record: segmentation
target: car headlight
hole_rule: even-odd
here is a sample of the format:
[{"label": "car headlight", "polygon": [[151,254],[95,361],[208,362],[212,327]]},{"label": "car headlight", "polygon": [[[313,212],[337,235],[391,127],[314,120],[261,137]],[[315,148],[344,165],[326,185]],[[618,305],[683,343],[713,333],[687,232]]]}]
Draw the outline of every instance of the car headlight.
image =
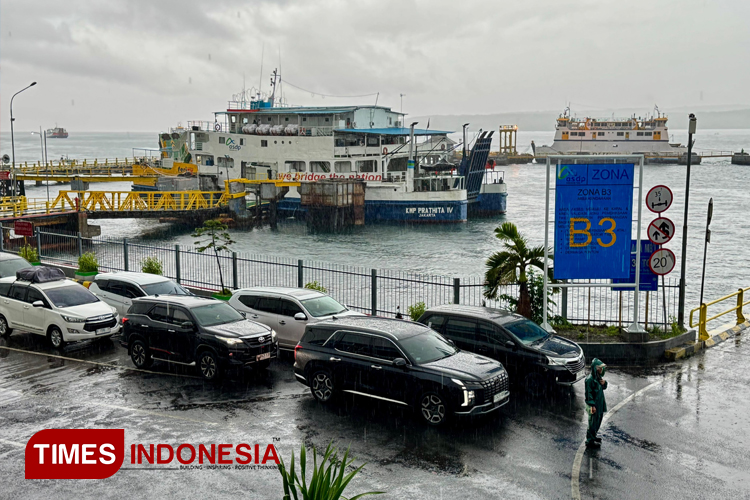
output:
[{"label": "car headlight", "polygon": [[570,359],[568,358],[558,358],[547,356],[548,364],[561,366],[565,366]]},{"label": "car headlight", "polygon": [[470,406],[474,404],[475,400],[475,390],[469,390],[466,388],[466,384],[462,381],[458,379],[452,378],[451,380],[455,383],[461,387],[463,395],[463,401],[461,405],[463,407]]},{"label": "car headlight", "polygon": [[225,342],[229,345],[243,344],[243,340],[236,338],[232,338],[220,336],[216,335],[215,337],[220,340]]},{"label": "car headlight", "polygon": [[69,323],[83,323],[87,320],[84,318],[75,317],[73,316],[61,315],[61,318],[65,321]]},{"label": "car headlight", "polygon": [[275,342],[277,337],[277,335],[276,331],[272,329],[271,332],[271,337],[273,342]]}]

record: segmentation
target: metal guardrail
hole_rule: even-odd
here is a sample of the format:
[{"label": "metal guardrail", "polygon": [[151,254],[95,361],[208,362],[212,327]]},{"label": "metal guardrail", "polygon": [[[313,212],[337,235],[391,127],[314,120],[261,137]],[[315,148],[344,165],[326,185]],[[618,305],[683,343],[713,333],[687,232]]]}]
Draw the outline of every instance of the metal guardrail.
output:
[{"label": "metal guardrail", "polygon": [[214,192],[192,191],[148,191],[144,192],[124,191],[67,191],[60,191],[58,196],[52,203],[50,209],[64,211],[70,209],[91,212],[156,211],[189,211],[216,208],[227,203],[229,199],[236,197],[245,197],[245,192],[235,194],[219,191]]},{"label": "metal guardrail", "polygon": [[[707,323],[732,312],[736,312],[736,324],[740,324],[745,323],[746,319],[743,313],[743,307],[750,304],[750,300],[746,301],[744,299],[745,292],[750,291],[750,287],[742,289],[741,287],[738,291],[715,300],[701,305],[691,310],[689,320],[690,326],[694,328],[698,326],[699,340],[708,340],[710,337],[706,328]],[[709,306],[717,304],[734,297],[737,297],[735,306],[708,318],[707,311]],[[694,312],[699,312],[698,322],[694,323]]]}]

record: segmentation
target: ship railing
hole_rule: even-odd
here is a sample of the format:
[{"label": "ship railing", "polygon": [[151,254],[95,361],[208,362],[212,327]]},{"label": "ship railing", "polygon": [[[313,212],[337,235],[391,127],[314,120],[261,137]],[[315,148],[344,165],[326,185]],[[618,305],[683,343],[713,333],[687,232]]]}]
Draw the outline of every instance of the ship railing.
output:
[{"label": "ship railing", "polygon": [[[197,120],[199,121],[187,121],[187,131],[204,131],[211,132],[215,131],[220,132],[226,132],[227,130],[226,124],[219,122],[203,121]],[[218,124],[219,129],[215,130]]]},{"label": "ship railing", "polygon": [[435,192],[439,192],[465,189],[465,177],[460,175],[440,174],[429,174],[431,175],[421,176],[414,179],[414,187],[415,191],[426,192],[424,191]]},{"label": "ship railing", "polygon": [[16,163],[16,171],[23,173],[35,173],[42,172],[53,169],[66,170],[82,170],[102,168],[106,169],[111,168],[125,168],[132,167],[133,164],[142,161],[143,157],[124,157],[122,158],[105,158],[83,159],[73,159],[65,158],[58,160],[50,160],[45,163],[41,161]]},{"label": "ship railing", "polygon": [[486,170],[484,178],[484,184],[501,184],[505,182],[504,179],[505,171],[490,170]]}]

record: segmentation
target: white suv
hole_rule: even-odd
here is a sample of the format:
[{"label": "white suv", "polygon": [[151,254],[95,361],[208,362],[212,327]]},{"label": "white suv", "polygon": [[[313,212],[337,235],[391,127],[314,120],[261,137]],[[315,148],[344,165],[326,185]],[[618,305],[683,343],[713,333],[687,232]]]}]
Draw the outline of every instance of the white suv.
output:
[{"label": "white suv", "polygon": [[307,325],[326,320],[334,316],[340,317],[349,316],[364,316],[363,314],[351,311],[328,295],[318,291],[303,288],[267,287],[256,287],[233,291],[229,304],[239,311],[247,314],[248,319],[267,325],[277,332],[279,347],[283,349],[294,349],[301,338]]},{"label": "white suv", "polygon": [[7,337],[16,329],[46,336],[54,348],[61,348],[67,342],[99,338],[108,338],[118,332],[120,328],[116,310],[100,300],[83,286],[73,281],[62,278],[54,281],[35,283],[12,278],[0,278],[0,336]]},{"label": "white suv", "polygon": [[193,294],[171,279],[161,276],[147,273],[125,272],[114,272],[97,275],[94,282],[90,284],[89,290],[103,301],[116,308],[120,316],[124,317],[132,304],[134,298],[158,295],[191,295]]}]

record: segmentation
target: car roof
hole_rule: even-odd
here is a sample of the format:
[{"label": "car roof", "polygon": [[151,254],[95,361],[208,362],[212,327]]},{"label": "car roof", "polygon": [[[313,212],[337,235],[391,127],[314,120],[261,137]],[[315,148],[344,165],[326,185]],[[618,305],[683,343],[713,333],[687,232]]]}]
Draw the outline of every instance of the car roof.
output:
[{"label": "car roof", "polygon": [[367,316],[345,316],[343,317],[324,321],[315,324],[315,327],[325,327],[334,328],[338,330],[345,329],[350,329],[356,331],[365,331],[371,333],[378,333],[396,340],[404,339],[432,330],[424,325],[416,322],[388,318]]},{"label": "car roof", "polygon": [[473,306],[453,304],[444,304],[446,305],[435,306],[428,309],[425,313],[447,313],[476,318],[485,319],[502,324],[523,319],[523,317],[510,311],[503,309],[478,306]]},{"label": "car roof", "polygon": [[245,288],[234,291],[233,294],[245,292],[255,292],[263,294],[283,295],[293,297],[301,300],[316,297],[324,296],[327,294],[316,290],[304,288],[286,287],[253,287],[249,288]]},{"label": "car roof", "polygon": [[190,308],[209,304],[210,303],[227,303],[213,298],[190,295],[156,295],[133,299],[133,303],[150,302],[160,304],[167,303],[184,306]]},{"label": "car roof", "polygon": [[96,276],[96,280],[120,279],[141,285],[170,281],[170,279],[163,276],[147,273],[143,273],[120,271],[100,274]]},{"label": "car roof", "polygon": [[39,283],[33,283],[29,281],[23,280],[19,280],[14,276],[8,276],[10,277],[0,278],[0,283],[14,284],[17,280],[20,284],[28,286],[29,285],[33,285],[41,289],[46,289],[55,288],[61,286],[84,286],[70,279],[64,278],[57,280]]},{"label": "car roof", "polygon": [[0,252],[0,261],[13,260],[21,259],[22,260],[26,260],[21,257],[21,256],[14,254],[6,252]]}]

